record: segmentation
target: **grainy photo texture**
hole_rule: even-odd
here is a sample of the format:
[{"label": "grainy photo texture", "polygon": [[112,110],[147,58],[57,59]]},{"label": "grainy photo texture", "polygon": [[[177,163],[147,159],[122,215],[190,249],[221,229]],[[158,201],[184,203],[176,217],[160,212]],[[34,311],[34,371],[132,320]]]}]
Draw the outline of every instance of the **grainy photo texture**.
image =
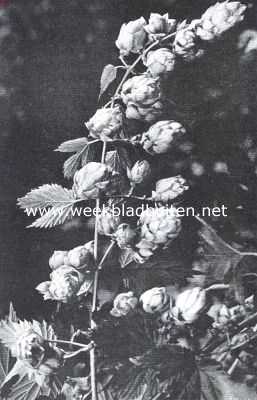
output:
[{"label": "grainy photo texture", "polygon": [[253,400],[257,398],[257,17],[257,6],[254,1],[166,0],[0,0],[0,143],[1,187],[0,227],[2,235],[0,246],[0,399],[7,400]]}]

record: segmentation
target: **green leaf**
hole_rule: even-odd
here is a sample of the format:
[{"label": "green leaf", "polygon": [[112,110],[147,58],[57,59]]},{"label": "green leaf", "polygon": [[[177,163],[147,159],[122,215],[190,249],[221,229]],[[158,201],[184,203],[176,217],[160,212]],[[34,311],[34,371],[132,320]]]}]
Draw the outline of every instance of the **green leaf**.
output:
[{"label": "green leaf", "polygon": [[111,83],[116,79],[117,73],[117,69],[111,64],[109,64],[105,66],[102,73],[100,81],[100,87],[99,100]]},{"label": "green leaf", "polygon": [[88,141],[89,140],[85,137],[80,138],[75,139],[67,141],[66,141],[59,145],[59,146],[55,151],[68,153],[71,152],[79,152],[87,145]]},{"label": "green leaf", "polygon": [[72,203],[76,200],[74,196],[73,191],[63,187],[57,184],[45,184],[36,189],[32,190],[23,197],[18,199],[18,205],[23,209],[33,209],[33,210],[41,208],[53,206],[54,207],[65,207]]}]

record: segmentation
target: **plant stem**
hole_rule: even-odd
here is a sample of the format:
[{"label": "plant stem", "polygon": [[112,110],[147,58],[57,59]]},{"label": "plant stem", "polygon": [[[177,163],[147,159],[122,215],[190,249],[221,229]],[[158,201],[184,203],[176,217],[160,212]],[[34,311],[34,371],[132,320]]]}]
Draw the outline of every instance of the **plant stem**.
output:
[{"label": "plant stem", "polygon": [[[97,388],[96,375],[95,349],[96,348],[92,348],[90,352],[90,366],[91,382],[92,400],[98,400]],[[93,293],[92,308],[91,312],[93,316],[94,311],[95,313],[97,302],[97,291],[99,275],[99,266],[95,271],[94,278]],[[94,243],[94,257],[96,265],[98,261],[98,221],[99,215],[97,211],[96,216],[95,222]],[[101,159],[101,163],[104,163],[105,159],[106,149],[107,146],[106,141],[103,141],[102,154]],[[96,209],[98,210],[100,207],[100,201],[99,197],[96,201]],[[93,328],[96,326],[91,315],[91,328]]]},{"label": "plant stem", "polygon": [[84,349],[88,348],[88,350],[90,350],[92,346],[92,343],[91,345],[87,345],[76,342],[69,341],[65,340],[61,340],[55,339],[57,340],[48,340],[46,341],[50,343],[65,344],[72,345],[83,348]]}]

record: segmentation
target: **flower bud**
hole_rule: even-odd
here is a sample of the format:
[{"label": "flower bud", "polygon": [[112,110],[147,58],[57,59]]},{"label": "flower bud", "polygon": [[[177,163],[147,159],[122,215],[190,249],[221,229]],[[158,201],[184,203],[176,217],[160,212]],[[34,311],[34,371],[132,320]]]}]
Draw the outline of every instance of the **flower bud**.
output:
[{"label": "flower bud", "polygon": [[134,293],[130,291],[126,293],[122,293],[116,296],[113,303],[113,308],[110,312],[112,316],[119,317],[126,316],[128,313],[136,308],[138,303],[138,299],[134,296]]},{"label": "flower bud", "polygon": [[189,189],[189,187],[186,183],[186,180],[179,175],[178,176],[162,179],[156,182],[156,191],[152,193],[152,197],[154,201],[158,201],[167,202],[176,198],[181,195],[187,190]]},{"label": "flower bud", "polygon": [[120,30],[119,35],[115,43],[120,51],[120,56],[127,56],[131,53],[139,53],[143,48],[146,42],[147,35],[144,29],[146,25],[146,21],[142,16],[140,19],[134,20],[122,25]]},{"label": "flower bud", "polygon": [[175,307],[172,309],[172,313],[175,318],[179,320],[183,320],[188,323],[192,323],[197,320],[200,315],[206,307],[206,291],[198,286],[193,288],[187,289],[182,292],[177,296],[176,301]]},{"label": "flower bud", "polygon": [[148,290],[141,295],[140,300],[140,301],[145,312],[153,314],[157,312],[162,312],[167,306],[169,302],[169,297],[168,295],[165,287],[157,287]]},{"label": "flower bud", "polygon": [[96,162],[89,162],[83,167],[75,173],[74,178],[74,183],[73,188],[76,198],[85,199],[94,199],[99,197],[102,192],[106,191],[110,183],[110,180],[113,174],[112,170],[109,166],[102,163]]},{"label": "flower bud", "polygon": [[94,263],[94,259],[92,254],[85,246],[81,245],[81,246],[76,247],[69,251],[67,257],[68,264],[69,264],[76,268],[85,268],[90,269]]},{"label": "flower bud", "polygon": [[178,122],[172,120],[168,121],[160,121],[151,126],[147,132],[143,133],[141,140],[141,143],[144,149],[151,154],[161,154],[166,153],[173,148],[177,148],[178,146],[184,138],[186,132],[183,126]]},{"label": "flower bud", "polygon": [[68,251],[60,251],[56,250],[50,258],[49,261],[49,265],[52,270],[56,269],[62,265],[66,263]]},{"label": "flower bud", "polygon": [[65,303],[69,302],[73,297],[75,297],[81,286],[83,282],[83,275],[79,273],[76,269],[72,267],[67,265],[63,265],[55,270],[50,274],[51,281],[44,282],[38,285],[36,289],[43,294],[45,300],[49,299],[59,301]]},{"label": "flower bud", "polygon": [[175,39],[173,45],[173,50],[176,55],[182,58],[185,62],[189,62],[203,55],[203,50],[199,48],[198,41],[199,39],[196,33],[196,28],[193,22],[184,29],[179,30],[176,34]]},{"label": "flower bud", "polygon": [[103,207],[105,208],[103,209],[98,217],[98,233],[102,235],[110,235],[114,233],[120,224],[120,217],[119,215],[115,215],[115,211],[111,208],[107,207]]},{"label": "flower bud", "polygon": [[154,51],[149,52],[146,59],[145,64],[148,69],[148,70],[153,77],[167,76],[168,74],[174,70],[175,60],[175,56],[173,52],[166,48],[161,48]]},{"label": "flower bud", "polygon": [[130,226],[129,224],[123,223],[124,224],[120,224],[115,233],[114,236],[119,247],[122,249],[128,248],[133,246],[136,238],[137,236],[137,231]]},{"label": "flower bud", "polygon": [[160,81],[159,79],[151,77],[145,74],[141,75],[135,76],[127,80],[123,85],[121,93],[121,97],[123,102],[126,106],[126,117],[129,119],[133,119],[145,121],[150,122],[154,121],[159,118],[162,114],[164,106],[164,97]]},{"label": "flower bud", "polygon": [[207,40],[208,41],[213,40],[220,36],[223,33],[231,28],[236,24],[244,19],[244,13],[247,7],[247,6],[238,1],[233,1],[231,2],[226,1],[222,2],[219,2],[208,8],[202,16],[198,23],[196,30],[197,35],[203,40]]},{"label": "flower bud", "polygon": [[91,136],[97,139],[107,140],[105,138],[113,138],[121,130],[123,117],[122,118],[122,113],[119,106],[112,108],[102,108],[97,110],[95,114],[91,117],[89,121],[85,124],[89,131]]},{"label": "flower bud", "polygon": [[137,161],[134,165],[131,170],[127,169],[127,175],[132,185],[136,185],[141,183],[145,181],[149,176],[151,172],[151,170],[149,162],[145,160],[140,160],[142,161]]},{"label": "flower bud", "polygon": [[149,38],[151,41],[155,41],[174,31],[176,27],[176,20],[174,19],[169,19],[169,15],[167,14],[161,15],[157,13],[151,13],[150,16],[148,23],[145,27],[145,30],[148,34]]},{"label": "flower bud", "polygon": [[152,253],[160,247],[167,247],[179,234],[181,230],[181,223],[180,219],[177,215],[176,208],[172,207],[167,208],[165,207],[160,207],[158,208],[148,208],[141,213],[139,221],[140,231],[140,239],[136,245],[138,252],[141,257],[146,260],[154,254]]}]

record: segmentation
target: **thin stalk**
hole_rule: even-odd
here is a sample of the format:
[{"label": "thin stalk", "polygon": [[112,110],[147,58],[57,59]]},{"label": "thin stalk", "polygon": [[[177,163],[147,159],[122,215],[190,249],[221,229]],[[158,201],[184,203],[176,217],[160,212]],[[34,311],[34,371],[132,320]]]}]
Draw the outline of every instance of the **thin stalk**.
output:
[{"label": "thin stalk", "polygon": [[[90,368],[91,382],[92,400],[98,400],[97,388],[96,375],[96,367],[95,352],[95,348],[92,348],[90,352]],[[94,279],[93,291],[92,310],[92,316],[95,311],[97,303],[97,292],[99,276],[99,268],[97,268],[95,272]],[[98,221],[99,215],[97,211],[96,216],[95,222],[94,243],[94,259],[97,266],[98,260]],[[101,163],[104,163],[105,159],[106,149],[107,146],[106,141],[103,141],[102,154],[101,159]],[[98,210],[100,207],[100,201],[99,197],[96,201],[96,209]],[[94,328],[96,326],[91,315],[91,328]]]},{"label": "thin stalk", "polygon": [[83,348],[84,349],[88,347],[88,349],[89,351],[92,346],[92,343],[91,345],[87,345],[76,342],[69,341],[65,340],[61,340],[58,339],[54,340],[47,340],[47,342],[52,343],[60,344],[64,344],[71,345]]}]

